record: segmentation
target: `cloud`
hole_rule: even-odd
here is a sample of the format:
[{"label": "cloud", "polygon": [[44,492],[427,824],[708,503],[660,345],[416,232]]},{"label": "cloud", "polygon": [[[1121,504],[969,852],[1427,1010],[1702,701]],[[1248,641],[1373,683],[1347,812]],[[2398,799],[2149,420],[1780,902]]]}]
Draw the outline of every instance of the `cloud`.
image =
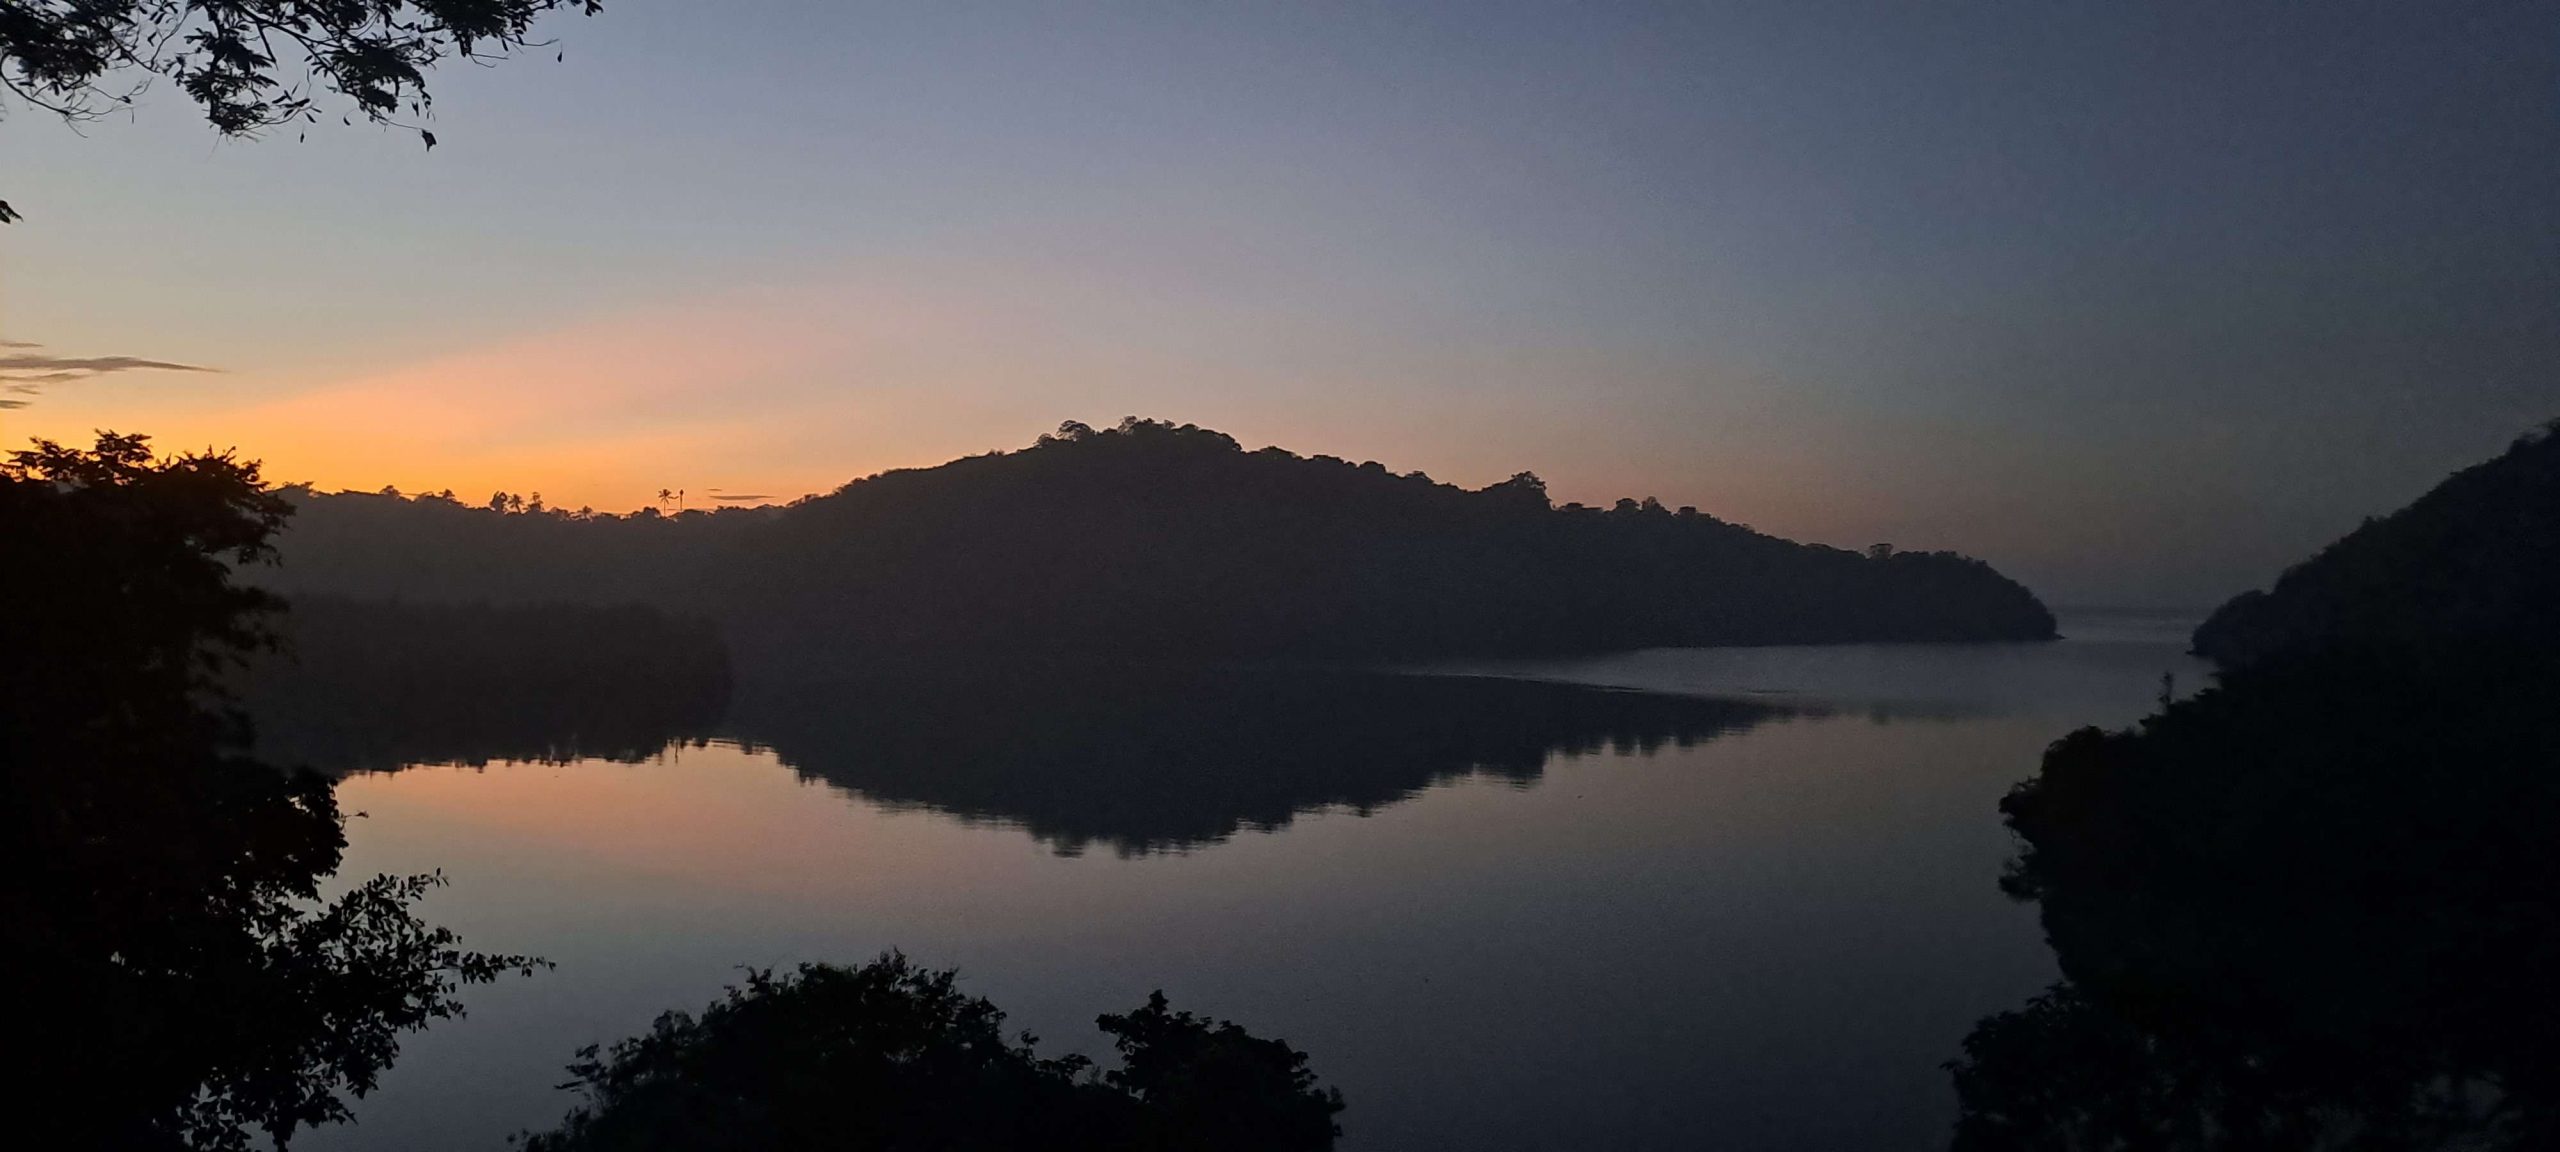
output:
[{"label": "cloud", "polygon": [[210,372],[218,370],[200,366],[128,356],[66,357],[26,354],[0,356],[0,372],[36,371],[53,370],[98,374],[144,369],[195,372]]},{"label": "cloud", "polygon": [[[207,373],[220,371],[209,367],[123,355],[76,357],[20,352],[0,356],[0,390],[19,397],[39,394],[43,386],[81,382],[107,375],[135,371],[164,371]],[[42,345],[19,341],[0,341],[0,348],[31,349]],[[0,401],[0,408],[23,408],[32,401],[19,399]]]}]

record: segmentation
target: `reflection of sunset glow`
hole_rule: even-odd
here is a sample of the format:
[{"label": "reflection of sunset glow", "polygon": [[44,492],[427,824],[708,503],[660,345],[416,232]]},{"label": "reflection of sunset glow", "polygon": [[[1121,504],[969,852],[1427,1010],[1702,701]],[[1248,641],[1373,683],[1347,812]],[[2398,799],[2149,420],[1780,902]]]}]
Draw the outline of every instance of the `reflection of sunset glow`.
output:
[{"label": "reflection of sunset glow", "polygon": [[[670,751],[652,762],[628,765],[589,760],[563,765],[500,763],[483,768],[419,766],[396,774],[356,776],[340,786],[341,805],[350,812],[390,805],[400,813],[395,827],[360,826],[352,832],[375,850],[398,851],[400,841],[518,847],[539,844],[543,854],[623,875],[742,893],[864,893],[883,898],[917,871],[958,879],[987,866],[987,844],[953,836],[945,822],[896,818],[844,803],[760,755],[727,744]],[[1040,851],[1025,839],[1018,854],[1035,857]]]},{"label": "reflection of sunset glow", "polygon": [[[1918,1058],[1878,1064],[1923,1090],[1941,1089],[1936,1054],[1988,1000],[2048,981],[2033,918],[1982,883],[2011,849],[2002,829],[1977,815],[2051,733],[2049,719],[1878,725],[1846,713],[1640,757],[1604,753],[1549,763],[1546,785],[1521,791],[1492,778],[1453,781],[1364,817],[1332,810],[1188,855],[1061,857],[1023,832],[879,805],[801,778],[771,755],[715,745],[650,763],[509,763],[352,776],[337,791],[351,821],[345,875],[442,869],[453,881],[427,907],[472,945],[523,949],[559,962],[559,970],[474,991],[470,1015],[405,1047],[398,1073],[364,1103],[362,1132],[452,1132],[435,1146],[485,1145],[559,1115],[558,1066],[576,1046],[643,1031],[663,1008],[700,1006],[749,966],[860,960],[889,947],[961,970],[967,987],[1019,1013],[1007,1021],[1070,1049],[1092,1042],[1095,1007],[1135,1003],[1152,989],[1286,1034],[1365,1100],[1412,1100],[1447,1116],[1482,1098],[1489,1077],[1525,1099],[1556,1083],[1554,1051],[1583,1051],[1607,1082],[1667,1100],[1763,1067],[1816,1017],[1831,1029],[1904,1021]],[[1415,1044],[1486,1055],[1463,1065],[1415,1057]],[[1501,1009],[1515,1003],[1561,1005],[1527,1024]],[[1677,1046],[1627,1052],[1628,1035]]]}]

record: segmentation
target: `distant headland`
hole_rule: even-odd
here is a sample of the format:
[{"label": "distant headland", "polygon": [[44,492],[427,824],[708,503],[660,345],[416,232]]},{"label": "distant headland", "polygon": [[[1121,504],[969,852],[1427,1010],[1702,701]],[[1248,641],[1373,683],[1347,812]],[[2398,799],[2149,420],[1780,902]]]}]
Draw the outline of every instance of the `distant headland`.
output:
[{"label": "distant headland", "polygon": [[518,500],[287,491],[298,509],[281,541],[283,564],[252,577],[283,592],[426,602],[641,604],[718,623],[747,666],[766,656],[844,658],[1029,654],[1117,659],[1400,659],[1740,644],[2044,640],[2055,636],[2055,618],[2027,589],[1978,560],[1946,552],[1852,551],[1785,540],[1694,510],[1629,499],[1607,509],[1554,502],[1530,472],[1474,491],[1367,463],[1242,446],[1216,430],[1133,418],[1107,429],[1071,422],[1029,447],[867,477],[785,507],[615,515],[533,508]]}]

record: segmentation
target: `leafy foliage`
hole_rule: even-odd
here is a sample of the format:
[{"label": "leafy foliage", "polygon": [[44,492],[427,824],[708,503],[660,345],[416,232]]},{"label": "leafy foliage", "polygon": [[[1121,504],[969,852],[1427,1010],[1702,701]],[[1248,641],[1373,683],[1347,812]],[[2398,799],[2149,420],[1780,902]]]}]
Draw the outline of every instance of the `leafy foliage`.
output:
[{"label": "leafy foliage", "polygon": [[2560,914],[2560,656],[2548,593],[2560,584],[2560,538],[2550,531],[2560,447],[2544,437],[2450,480],[2410,508],[2366,527],[2290,573],[2270,597],[2236,602],[2197,636],[2200,648],[2231,663],[2219,687],[2165,708],[2135,731],[2071,733],[2001,805],[2026,848],[2003,885],[2036,902],[2066,981],[2024,1009],[1983,1020],[1954,1066],[1961,1105],[1958,1148],[2181,1148],[2536,1149],[2560,1144]]},{"label": "leafy foliage", "polygon": [[27,1001],[13,1034],[22,1088],[51,1106],[20,1111],[21,1136],[54,1145],[245,1148],[254,1129],[282,1144],[297,1128],[346,1118],[345,1096],[367,1092],[396,1052],[398,1034],[459,1011],[455,989],[539,962],[463,951],[449,932],[420,923],[409,910],[437,877],[378,877],[330,900],[322,892],[344,849],[343,821],[324,780],[279,772],[240,753],[246,725],[223,705],[223,677],[272,644],[270,595],[232,583],[232,567],[264,560],[286,507],[261,487],[256,466],[221,454],[154,460],[143,437],[103,434],[89,452],[41,441],[0,467],[0,535],[14,551],[0,578],[0,794],[0,924],[7,924],[6,973]]},{"label": "leafy foliage", "polygon": [[[563,7],[593,15],[601,0],[0,0],[0,89],[36,107],[74,121],[89,120],[131,104],[153,78],[167,78],[203,110],[213,129],[235,137],[289,124],[318,122],[328,97],[343,99],[347,114],[386,124],[404,114],[423,119],[432,109],[425,74],[448,58],[488,63],[532,46],[537,20]],[[0,202],[0,225],[18,216]],[[417,128],[427,148],[435,145],[433,133]]]},{"label": "leafy foliage", "polygon": [[587,1098],[553,1131],[526,1136],[524,1152],[602,1152],[606,1150],[981,1149],[1325,1149],[1334,1143],[1340,1094],[1318,1088],[1304,1054],[1230,1024],[1169,1011],[1160,992],[1138,1011],[1097,1021],[1116,1041],[1126,1067],[1097,1079],[1083,1057],[1042,1058],[1031,1035],[1006,1039],[1001,1009],[958,991],[954,971],[922,969],[893,952],[858,968],[806,964],[787,976],[758,970],[699,1016],[668,1012],[646,1034],[581,1052],[570,1084]]},{"label": "leafy foliage", "polygon": [[537,19],[563,7],[594,14],[600,0],[0,0],[0,82],[24,100],[66,116],[85,118],[130,101],[133,93],[101,86],[120,73],[169,77],[203,109],[215,130],[234,135],[316,117],[315,95],[324,91],[346,98],[356,113],[377,121],[426,108],[425,73],[444,59],[486,61],[528,47]]},{"label": "leafy foliage", "polygon": [[1306,1055],[1277,1039],[1258,1039],[1239,1026],[1170,1010],[1164,994],[1157,990],[1141,1009],[1125,1015],[1105,1014],[1097,1019],[1098,1028],[1111,1035],[1124,1067],[1103,1073],[1103,1081],[1138,1102],[1146,1119],[1136,1146],[1159,1148],[1218,1148],[1262,1152],[1331,1147],[1340,1130],[1332,1118],[1345,1107],[1338,1091],[1319,1089]]},{"label": "leafy foliage", "polygon": [[[2560,1000],[2547,981],[2560,956],[2560,742],[2549,702],[2560,697],[2560,663],[2544,652],[2508,650],[2454,653],[2341,651],[2234,672],[2220,688],[2174,706],[2133,733],[2079,732],[2053,746],[2040,772],[2002,804],[2026,848],[2006,887],[2036,901],[2068,982],[2031,1009],[1984,1022],[1959,1070],[1971,1147],[2547,1147],[2560,1138]],[[2068,1131],[2081,1143],[2034,1143]]]}]

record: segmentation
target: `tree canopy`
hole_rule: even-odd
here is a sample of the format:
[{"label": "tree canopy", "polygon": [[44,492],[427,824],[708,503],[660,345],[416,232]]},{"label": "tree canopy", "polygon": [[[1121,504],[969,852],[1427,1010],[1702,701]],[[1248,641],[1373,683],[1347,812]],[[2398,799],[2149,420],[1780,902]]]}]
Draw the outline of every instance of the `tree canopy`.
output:
[{"label": "tree canopy", "polygon": [[2530,1149],[2560,1146],[2560,1003],[2548,976],[2560,962],[2560,772],[2560,654],[2550,591],[2559,585],[2560,440],[2544,434],[2451,478],[2414,504],[2338,540],[2264,592],[2233,600],[2195,635],[2198,650],[2226,665],[2218,685],[2119,733],[2087,729],[2059,740],[2001,806],[2024,849],[2003,887],[2036,903],[2065,980],[2021,1009],[1982,1020],[1955,1064],[1959,1149],[2150,1148]]},{"label": "tree canopy", "polygon": [[1041,1057],[1030,1034],[1008,1039],[999,1007],[958,991],[954,971],[920,968],[893,952],[856,968],[810,963],[787,975],[758,970],[699,1016],[668,1012],[645,1034],[583,1052],[569,1070],[584,1100],[553,1131],[526,1136],[525,1152],[642,1152],[646,1150],[951,1149],[1163,1150],[1216,1148],[1250,1152],[1313,1152],[1334,1147],[1343,1097],[1319,1085],[1305,1053],[1232,1024],[1171,1010],[1160,991],[1134,1012],[1098,1016],[1097,1027],[1112,1036],[1123,1066],[1098,1075],[1084,1056]]},{"label": "tree canopy", "polygon": [[261,487],[257,466],[222,454],[155,458],[143,437],[106,434],[88,451],[41,441],[0,464],[0,536],[12,549],[0,581],[0,867],[0,976],[22,992],[11,1035],[23,1097],[44,1106],[18,1110],[19,1136],[42,1146],[248,1148],[253,1130],[281,1145],[299,1128],[347,1118],[346,1097],[369,1091],[406,1032],[458,1012],[457,987],[538,962],[462,951],[451,932],[418,921],[410,908],[439,878],[381,876],[323,898],[345,845],[342,816],[325,780],[281,771],[246,755],[247,726],[225,706],[224,679],[239,663],[274,646],[271,596],[233,583],[233,567],[263,560],[287,508]]},{"label": "tree canopy", "polygon": [[[0,0],[0,88],[20,101],[77,123],[129,107],[154,80],[170,81],[203,111],[212,128],[224,135],[243,136],[286,125],[318,123],[325,114],[415,128],[429,148],[436,138],[420,124],[432,110],[426,74],[446,59],[492,62],[536,46],[536,22],[557,9],[599,12],[602,0]],[[18,215],[0,201],[0,224]]]}]

